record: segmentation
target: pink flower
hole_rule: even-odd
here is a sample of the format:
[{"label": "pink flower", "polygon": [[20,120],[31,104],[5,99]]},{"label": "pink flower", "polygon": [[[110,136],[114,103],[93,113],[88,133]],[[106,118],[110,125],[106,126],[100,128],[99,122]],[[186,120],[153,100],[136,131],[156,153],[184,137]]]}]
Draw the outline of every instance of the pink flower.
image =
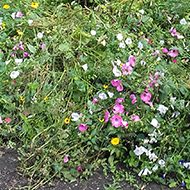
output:
[{"label": "pink flower", "polygon": [[152,43],[153,42],[150,38],[148,42],[148,43]]},{"label": "pink flower", "polygon": [[135,63],[136,57],[130,57],[129,60],[130,65],[133,67],[135,66]]},{"label": "pink flower", "polygon": [[144,91],[144,93],[140,95],[141,100],[142,100],[146,103],[148,103],[151,98],[151,93],[149,92],[145,93]]},{"label": "pink flower", "polygon": [[163,53],[167,53],[168,52],[167,48],[164,47],[163,49]]},{"label": "pink flower", "polygon": [[141,36],[144,38],[145,38],[145,35]]},{"label": "pink flower", "polygon": [[110,114],[108,110],[106,110],[104,118],[106,123],[109,119],[110,115]]},{"label": "pink flower", "polygon": [[43,50],[45,49],[45,45],[44,42],[42,42],[41,47],[42,51]]},{"label": "pink flower", "polygon": [[24,46],[22,45],[20,45],[20,49],[23,50],[24,50]]},{"label": "pink flower", "polygon": [[[123,75],[127,75],[132,73],[132,67],[131,66],[127,66],[125,63],[123,66],[122,64],[122,71]],[[128,71],[126,71],[127,68]]]},{"label": "pink flower", "polygon": [[128,112],[126,112],[126,115],[128,115]]},{"label": "pink flower", "polygon": [[136,101],[136,99],[133,99],[131,102],[133,105]]},{"label": "pink flower", "polygon": [[19,10],[16,15],[17,19],[18,18],[22,17],[22,14]]},{"label": "pink flower", "polygon": [[173,60],[174,63],[177,63],[177,60]]},{"label": "pink flower", "polygon": [[175,27],[174,29],[170,29],[171,35],[173,36],[177,36],[177,33]]},{"label": "pink flower", "polygon": [[72,103],[69,103],[68,106],[72,106]]},{"label": "pink flower", "polygon": [[138,115],[132,116],[134,115],[131,115],[131,119],[134,121],[140,121],[141,120],[139,116]]},{"label": "pink flower", "polygon": [[83,168],[80,167],[78,167],[78,171],[79,171]]},{"label": "pink flower", "polygon": [[118,91],[122,91],[123,90],[123,86],[117,86],[116,90]]},{"label": "pink flower", "polygon": [[122,81],[117,79],[113,79],[111,82],[111,83],[114,87],[121,86],[119,85],[123,82]]},{"label": "pink flower", "polygon": [[98,99],[94,97],[92,103],[98,102]]},{"label": "pink flower", "polygon": [[124,112],[124,106],[120,104],[118,104],[113,107],[113,111],[116,115],[116,113],[123,114]]},{"label": "pink flower", "polygon": [[22,45],[22,41],[19,41],[19,45]]},{"label": "pink flower", "polygon": [[82,132],[86,131],[87,129],[87,124],[83,124],[81,123],[78,127],[78,129]]},{"label": "pink flower", "polygon": [[8,118],[4,120],[4,122],[9,123],[12,121],[10,120],[12,119]]},{"label": "pink flower", "polygon": [[117,104],[121,104],[119,103],[124,102],[124,98],[116,98],[118,99],[114,102]]},{"label": "pink flower", "polygon": [[133,94],[131,94],[130,97],[132,99],[136,99],[135,95]]},{"label": "pink flower", "polygon": [[3,122],[1,116],[0,117],[0,124],[4,123]]},{"label": "pink flower", "polygon": [[27,114],[25,111],[24,113],[25,117]]},{"label": "pink flower", "polygon": [[28,57],[29,53],[28,52],[24,52],[23,55],[24,57]]},{"label": "pink flower", "polygon": [[14,46],[13,49],[14,50],[18,50],[19,49],[18,46]]},{"label": "pink flower", "polygon": [[124,127],[128,127],[128,125],[127,121],[122,121],[121,123],[123,124],[120,126]]},{"label": "pink flower", "polygon": [[68,162],[69,161],[68,156],[67,154],[64,159],[64,163]]},{"label": "pink flower", "polygon": [[174,49],[173,49],[169,51],[168,54],[169,55],[172,57],[174,57],[178,56],[178,50]]},{"label": "pink flower", "polygon": [[15,84],[17,84],[17,82],[15,81],[12,82]]},{"label": "pink flower", "polygon": [[111,22],[112,23],[114,23],[113,19]]},{"label": "pink flower", "polygon": [[122,117],[121,117],[116,114],[117,115],[115,115],[110,119],[112,123],[112,126],[116,127],[116,128],[121,126],[122,125],[122,121],[123,121]]}]

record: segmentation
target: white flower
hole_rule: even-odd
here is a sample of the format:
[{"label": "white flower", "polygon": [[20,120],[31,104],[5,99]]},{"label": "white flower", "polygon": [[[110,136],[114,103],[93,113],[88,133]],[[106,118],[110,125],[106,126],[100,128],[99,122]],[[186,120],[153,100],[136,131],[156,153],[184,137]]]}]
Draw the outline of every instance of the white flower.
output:
[{"label": "white flower", "polygon": [[141,65],[145,65],[147,63],[143,60],[141,60]]},{"label": "white flower", "polygon": [[122,74],[121,71],[116,67],[118,66],[114,66],[113,68],[113,72],[116,77],[122,76],[120,75]]},{"label": "white flower", "polygon": [[89,112],[92,116],[93,113],[90,107]]},{"label": "white flower", "polygon": [[16,79],[19,75],[19,71],[12,71],[10,75],[10,76],[12,79]]},{"label": "white flower", "polygon": [[114,62],[119,66],[120,66],[121,62],[118,58],[117,61]]},{"label": "white flower", "polygon": [[184,162],[183,165],[184,167],[189,168],[190,168],[190,162]]},{"label": "white flower", "polygon": [[135,148],[134,153],[138,156],[142,155],[143,153],[147,153],[148,152],[147,149],[142,146],[138,147],[136,145],[136,150]]},{"label": "white flower", "polygon": [[161,158],[158,162],[158,163],[161,167],[165,167],[165,161],[162,159]]},{"label": "white flower", "polygon": [[148,139],[144,139],[143,142],[145,144],[146,144],[150,141]]},{"label": "white flower", "polygon": [[88,66],[89,65],[86,64],[82,65],[82,67],[84,70],[85,72],[88,68]]},{"label": "white flower", "polygon": [[171,97],[170,100],[173,104],[176,99],[176,97]]},{"label": "white flower", "polygon": [[77,121],[80,117],[80,116],[77,112],[73,112],[71,115],[72,119],[72,121]]},{"label": "white flower", "polygon": [[104,40],[100,43],[104,46],[106,45],[106,40]]},{"label": "white flower", "polygon": [[138,11],[142,14],[144,14],[144,10],[142,9]]},{"label": "white flower", "polygon": [[145,169],[142,175],[147,175],[152,173],[152,171],[151,171],[146,168]]},{"label": "white flower", "polygon": [[155,137],[151,138],[149,142],[151,143],[151,144],[155,142],[156,144],[157,140],[154,138]]},{"label": "white flower", "polygon": [[158,136],[157,135],[156,129],[150,134],[147,135],[149,136],[154,137]]},{"label": "white flower", "polygon": [[15,59],[14,61],[16,62],[19,67],[21,63],[22,63],[23,59]]},{"label": "white flower", "polygon": [[121,48],[125,48],[125,43],[123,41],[119,43],[119,47]]},{"label": "white flower", "polygon": [[158,169],[158,165],[157,164],[151,169],[154,171],[156,171]]},{"label": "white flower", "polygon": [[128,45],[132,44],[132,42],[131,38],[127,38],[125,41],[126,44]]},{"label": "white flower", "polygon": [[185,18],[184,18],[180,20],[180,24],[184,25],[188,23],[186,22]]},{"label": "white flower", "polygon": [[3,122],[2,118],[1,117],[0,115],[0,124],[4,123]]},{"label": "white flower", "polygon": [[108,92],[108,95],[111,99],[114,95],[114,93],[110,92]]},{"label": "white flower", "polygon": [[0,25],[2,25],[2,23],[3,23],[1,19],[0,20]]},{"label": "white flower", "polygon": [[117,39],[120,41],[122,41],[123,37],[124,36],[120,33],[117,34]]},{"label": "white flower", "polygon": [[74,1],[72,1],[71,4],[72,5],[76,2]]},{"label": "white flower", "polygon": [[156,60],[156,61],[160,61],[161,59],[159,56]]},{"label": "white flower", "polygon": [[178,117],[179,114],[180,116],[180,112],[176,111],[174,112],[173,112],[171,117],[173,118],[174,117]]},{"label": "white flower", "polygon": [[138,43],[138,47],[141,51],[143,47],[143,44],[140,42]]},{"label": "white flower", "polygon": [[150,3],[150,6],[152,6],[152,0]]},{"label": "white flower", "polygon": [[37,35],[37,36],[40,40],[43,36],[43,33],[39,32]]},{"label": "white flower", "polygon": [[29,27],[33,22],[33,20],[29,19],[28,21]]},{"label": "white flower", "polygon": [[5,64],[8,65],[11,60],[7,60],[9,61],[5,61]]},{"label": "white flower", "polygon": [[166,113],[168,109],[169,108],[161,104],[159,104],[159,107],[157,108],[158,112],[159,110],[161,115]]},{"label": "white flower", "polygon": [[99,96],[100,99],[103,100],[107,99],[107,95],[104,93],[100,93]]},{"label": "white flower", "polygon": [[179,39],[183,39],[185,37],[182,35],[177,35],[178,40]]},{"label": "white flower", "polygon": [[11,15],[12,18],[15,19],[16,13],[14,11]]},{"label": "white flower", "polygon": [[138,176],[141,176],[143,172],[143,169],[139,172]]},{"label": "white flower", "polygon": [[163,44],[164,44],[164,40],[161,40],[160,43]]},{"label": "white flower", "polygon": [[160,125],[156,119],[154,117],[151,122],[151,126],[152,124],[155,128],[159,128],[160,126]]},{"label": "white flower", "polygon": [[154,153],[150,154],[149,153],[149,158],[151,161],[152,159],[154,163],[157,159],[158,158],[156,154]]},{"label": "white flower", "polygon": [[94,36],[96,35],[96,31],[95,30],[91,30],[91,35]]}]

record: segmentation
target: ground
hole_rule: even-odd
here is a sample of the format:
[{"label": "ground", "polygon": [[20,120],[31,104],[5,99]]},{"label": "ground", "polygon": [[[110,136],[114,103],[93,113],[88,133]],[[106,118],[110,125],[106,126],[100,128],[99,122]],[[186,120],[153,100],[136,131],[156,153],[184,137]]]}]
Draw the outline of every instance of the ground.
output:
[{"label": "ground", "polygon": [[[19,166],[18,155],[16,151],[14,150],[7,149],[3,147],[0,147],[0,190],[14,190],[19,189],[18,186],[22,187],[22,189],[27,189],[28,182],[26,177],[23,177],[17,173],[17,167]],[[50,187],[46,185],[37,189],[40,190],[104,190],[104,186],[108,186],[112,184],[113,184],[112,176],[111,173],[106,176],[103,173],[102,169],[100,168],[93,173],[95,174],[88,179],[90,180],[84,180],[81,182],[75,182],[71,183],[63,181],[57,180],[54,181],[55,186]],[[141,186],[141,190],[169,190],[170,188],[154,182],[147,184],[141,181],[142,180],[138,180],[134,182],[139,185],[140,188]],[[123,181],[119,184],[122,190],[133,190],[137,189],[125,181]],[[172,188],[172,190],[183,190],[186,188],[179,187],[175,187],[177,188]]]}]

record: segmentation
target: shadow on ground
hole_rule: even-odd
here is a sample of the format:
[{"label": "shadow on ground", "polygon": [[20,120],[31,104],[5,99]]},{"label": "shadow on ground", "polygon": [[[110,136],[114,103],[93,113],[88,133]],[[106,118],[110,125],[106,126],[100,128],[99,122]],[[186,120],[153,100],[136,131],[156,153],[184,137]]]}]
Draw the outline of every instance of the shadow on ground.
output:
[{"label": "shadow on ground", "polygon": [[[27,178],[21,176],[17,173],[16,169],[19,165],[19,162],[17,158],[18,156],[17,152],[14,150],[6,149],[2,147],[0,147],[0,190],[13,190],[20,189],[17,187],[22,187],[22,189],[27,190],[28,181]],[[87,181],[83,180],[82,182],[73,182],[71,183],[63,181],[57,180],[54,181],[55,186],[50,187],[46,185],[39,188],[37,189],[40,190],[105,190],[104,186],[108,186],[110,185],[114,186],[112,176],[111,174],[105,175],[104,176],[103,172],[101,168],[94,172],[94,175],[90,177]],[[134,183],[138,185],[138,187],[134,187],[127,182],[123,181],[119,183],[120,188],[117,189],[116,187],[111,189],[114,190],[133,190],[137,189],[146,190],[171,190],[168,187],[152,182],[150,184],[146,184],[143,182],[139,180]],[[179,187],[175,187],[177,188],[172,188],[172,190],[185,190],[185,188]]]}]

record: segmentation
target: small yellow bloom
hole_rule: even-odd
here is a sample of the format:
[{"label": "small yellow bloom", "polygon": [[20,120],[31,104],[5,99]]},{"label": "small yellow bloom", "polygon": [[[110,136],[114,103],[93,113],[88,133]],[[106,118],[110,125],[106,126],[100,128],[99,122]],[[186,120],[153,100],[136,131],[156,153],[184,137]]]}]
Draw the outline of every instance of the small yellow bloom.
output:
[{"label": "small yellow bloom", "polygon": [[6,5],[3,6],[4,9],[8,9],[10,6],[6,4]]},{"label": "small yellow bloom", "polygon": [[119,138],[113,138],[111,141],[112,146],[113,145],[115,145],[119,144]]},{"label": "small yellow bloom", "polygon": [[103,85],[103,88],[106,88],[104,89],[108,88],[108,85]]},{"label": "small yellow bloom", "polygon": [[70,120],[69,118],[65,118],[64,122],[67,124],[71,121]]},{"label": "small yellow bloom", "polygon": [[22,34],[24,33],[19,30],[17,30],[18,35],[24,35]]},{"label": "small yellow bloom", "polygon": [[31,7],[36,9],[39,5],[37,2],[32,2],[31,5]]},{"label": "small yellow bloom", "polygon": [[107,7],[103,6],[101,7],[104,9]]},{"label": "small yellow bloom", "polygon": [[4,82],[8,82],[8,79],[4,81]]},{"label": "small yellow bloom", "polygon": [[124,63],[121,63],[120,66],[121,68],[123,64],[124,66]]},{"label": "small yellow bloom", "polygon": [[5,23],[2,23],[2,26],[4,30],[5,28]]},{"label": "small yellow bloom", "polygon": [[41,95],[39,95],[38,98],[41,98]]},{"label": "small yellow bloom", "polygon": [[104,122],[104,118],[102,119],[99,118],[100,123],[101,122]]},{"label": "small yellow bloom", "polygon": [[153,21],[154,20],[150,18],[149,20],[152,24]]},{"label": "small yellow bloom", "polygon": [[22,97],[24,96],[20,96],[21,101],[24,103],[25,101],[26,100]]},{"label": "small yellow bloom", "polygon": [[44,99],[45,101],[49,99],[48,98],[47,95]]}]

